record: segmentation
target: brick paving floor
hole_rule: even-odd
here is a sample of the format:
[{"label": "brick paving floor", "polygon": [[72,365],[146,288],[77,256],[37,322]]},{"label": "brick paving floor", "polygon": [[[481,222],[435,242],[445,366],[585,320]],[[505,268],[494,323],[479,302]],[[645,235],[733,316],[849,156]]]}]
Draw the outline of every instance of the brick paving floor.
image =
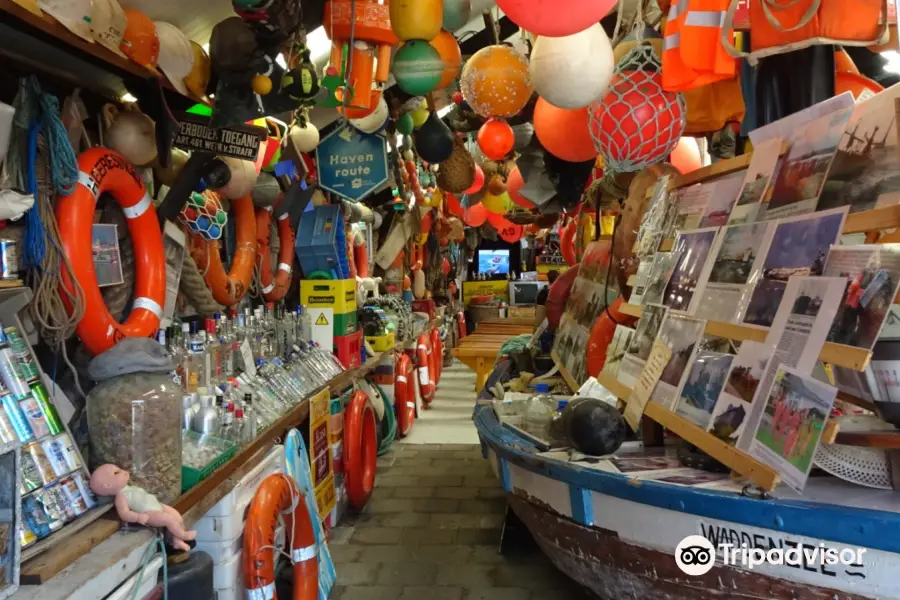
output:
[{"label": "brick paving floor", "polygon": [[380,458],[376,487],[369,505],[362,514],[349,518],[335,530],[330,547],[336,565],[338,585],[332,597],[336,600],[582,600],[591,597],[554,567],[536,546],[516,552],[515,558],[499,555],[498,548],[506,505],[503,492],[477,445],[411,445],[395,444],[391,453]]}]

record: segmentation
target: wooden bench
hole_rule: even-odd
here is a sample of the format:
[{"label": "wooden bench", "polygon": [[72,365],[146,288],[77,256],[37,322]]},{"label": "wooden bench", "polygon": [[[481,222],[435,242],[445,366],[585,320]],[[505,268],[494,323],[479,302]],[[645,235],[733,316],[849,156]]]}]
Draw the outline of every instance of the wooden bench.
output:
[{"label": "wooden bench", "polygon": [[474,333],[461,339],[458,346],[452,350],[453,355],[476,373],[475,391],[480,392],[483,388],[501,348],[506,341],[518,335],[532,333],[531,323],[525,323],[520,320],[491,319],[478,323]]}]

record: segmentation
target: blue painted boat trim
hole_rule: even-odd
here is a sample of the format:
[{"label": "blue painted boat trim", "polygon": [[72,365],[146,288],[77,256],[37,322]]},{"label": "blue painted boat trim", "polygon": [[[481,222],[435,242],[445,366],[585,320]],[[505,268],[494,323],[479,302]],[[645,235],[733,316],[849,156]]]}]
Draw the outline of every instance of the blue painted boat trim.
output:
[{"label": "blue painted boat trim", "polygon": [[497,455],[498,465],[498,472],[502,487],[506,493],[511,493],[512,489],[507,460],[504,457]]},{"label": "blue painted boat trim", "polygon": [[509,478],[506,461],[533,472],[580,488],[650,506],[732,523],[778,531],[788,534],[828,540],[834,542],[891,552],[900,553],[900,514],[890,512],[795,500],[776,499],[762,500],[728,492],[679,486],[646,480],[637,482],[623,475],[585,468],[579,465],[536,456],[528,440],[501,425],[490,406],[475,407],[474,421],[483,442],[496,452],[505,491],[509,492]]},{"label": "blue painted boat trim", "polygon": [[590,526],[594,525],[593,505],[591,501],[591,490],[571,485],[569,487],[571,506],[571,513],[574,520],[583,525]]}]

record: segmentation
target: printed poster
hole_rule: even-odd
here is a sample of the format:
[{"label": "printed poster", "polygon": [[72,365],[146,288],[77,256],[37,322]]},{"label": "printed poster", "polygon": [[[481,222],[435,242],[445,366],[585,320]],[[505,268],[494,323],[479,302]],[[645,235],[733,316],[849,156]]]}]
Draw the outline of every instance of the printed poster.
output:
[{"label": "printed poster", "polygon": [[93,224],[91,237],[92,243],[92,254],[98,287],[103,287],[121,284],[124,282],[116,224]]},{"label": "printed poster", "polygon": [[696,355],[688,370],[677,401],[675,412],[696,425],[706,429],[710,422],[714,409],[725,384],[733,359],[734,355],[706,350],[699,350]]},{"label": "printed poster", "polygon": [[710,190],[709,195],[699,227],[701,228],[718,227],[726,225],[737,200],[744,181],[746,170],[743,170],[727,174],[702,183],[701,186]]},{"label": "printed poster", "polygon": [[693,314],[700,296],[708,278],[711,266],[710,255],[719,231],[718,226],[704,229],[679,233],[674,243],[673,252],[679,252],[679,258],[666,289],[662,304],[674,310],[686,312]]},{"label": "printed poster", "polygon": [[669,357],[660,375],[652,394],[651,399],[669,410],[673,410],[678,398],[682,385],[688,374],[688,367],[694,356],[706,326],[706,321],[670,312],[664,320],[659,332],[657,343],[663,343],[669,351]]},{"label": "printed poster", "polygon": [[799,493],[803,490],[824,430],[825,423],[829,417],[837,392],[835,388],[812,378],[798,371],[782,365],[778,369],[765,395],[761,420],[749,447],[749,454],[776,469],[786,484]]},{"label": "printed poster", "polygon": [[309,400],[310,411],[309,418],[309,446],[312,484],[315,495],[320,518],[325,518],[335,505],[336,497],[330,440],[330,390],[324,389]]},{"label": "printed poster", "polygon": [[744,431],[747,418],[750,413],[753,399],[775,351],[775,347],[750,340],[742,342],[737,353],[733,358],[722,389],[713,409],[706,430],[731,445],[735,445]]},{"label": "printed poster", "polygon": [[667,308],[661,305],[645,305],[642,310],[642,314],[621,363],[618,373],[618,378],[621,383],[630,387],[634,387],[649,356],[663,321],[668,312]]},{"label": "printed poster", "polygon": [[780,138],[773,138],[763,142],[754,149],[750,164],[746,172],[737,201],[728,219],[728,224],[733,225],[753,222],[759,219],[762,205],[767,199],[767,194],[779,160],[780,151],[784,141]]}]

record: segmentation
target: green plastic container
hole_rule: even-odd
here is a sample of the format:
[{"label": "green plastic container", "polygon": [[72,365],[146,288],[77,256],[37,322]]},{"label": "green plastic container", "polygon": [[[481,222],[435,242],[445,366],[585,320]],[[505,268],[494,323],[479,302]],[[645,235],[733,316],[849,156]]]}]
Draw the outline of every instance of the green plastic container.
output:
[{"label": "green plastic container", "polygon": [[187,453],[191,452],[192,447],[215,447],[220,450],[219,454],[202,468],[182,464],[182,493],[186,492],[227,462],[234,456],[237,446],[232,442],[209,435],[202,435],[192,431],[184,431],[182,438],[182,454],[184,458]]}]

